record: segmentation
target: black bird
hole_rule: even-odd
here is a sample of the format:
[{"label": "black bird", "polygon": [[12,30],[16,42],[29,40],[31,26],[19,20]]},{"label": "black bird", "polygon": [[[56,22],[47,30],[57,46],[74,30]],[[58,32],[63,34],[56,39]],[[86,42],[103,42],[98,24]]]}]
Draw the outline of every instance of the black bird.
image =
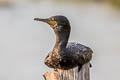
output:
[{"label": "black bird", "polygon": [[91,60],[93,51],[88,47],[78,43],[74,42],[70,42],[68,43],[69,36],[70,34],[71,28],[70,24],[68,20],[65,16],[57,15],[58,16],[53,16],[49,18],[46,19],[36,18],[33,20],[40,21],[41,21],[49,24],[54,31],[56,36],[56,42],[54,47],[52,51],[50,52],[49,53],[47,57],[46,58],[44,63],[49,67],[51,68],[60,69],[67,70],[73,68],[77,66],[79,66],[79,70],[80,70],[83,64],[87,63]]}]

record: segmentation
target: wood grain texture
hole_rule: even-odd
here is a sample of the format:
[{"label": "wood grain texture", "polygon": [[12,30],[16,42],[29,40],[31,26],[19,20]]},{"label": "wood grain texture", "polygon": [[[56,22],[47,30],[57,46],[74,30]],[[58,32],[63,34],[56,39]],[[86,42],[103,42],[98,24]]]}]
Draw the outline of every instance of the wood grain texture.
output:
[{"label": "wood grain texture", "polygon": [[90,64],[89,63],[85,63],[87,64],[84,64],[79,72],[78,71],[78,67],[72,68],[74,69],[66,70],[59,70],[61,69],[57,70],[54,70],[54,68],[51,72],[47,72],[43,75],[45,79],[46,80],[90,80],[90,69],[89,71],[90,66],[89,68]]}]

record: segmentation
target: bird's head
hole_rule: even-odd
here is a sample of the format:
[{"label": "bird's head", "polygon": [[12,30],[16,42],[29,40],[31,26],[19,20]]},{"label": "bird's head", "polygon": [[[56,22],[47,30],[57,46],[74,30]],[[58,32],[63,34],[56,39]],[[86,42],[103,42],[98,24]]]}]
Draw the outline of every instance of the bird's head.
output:
[{"label": "bird's head", "polygon": [[49,18],[44,19],[38,18],[34,18],[34,20],[39,21],[45,22],[45,23],[49,24],[51,28],[53,28],[54,31],[57,32],[70,31],[70,25],[68,19],[64,16],[59,15],[57,16],[53,16]]}]

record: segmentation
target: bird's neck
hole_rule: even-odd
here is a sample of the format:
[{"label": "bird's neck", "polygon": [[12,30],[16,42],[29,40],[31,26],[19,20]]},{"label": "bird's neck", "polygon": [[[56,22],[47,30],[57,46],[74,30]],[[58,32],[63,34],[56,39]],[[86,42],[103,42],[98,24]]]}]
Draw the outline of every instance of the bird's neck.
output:
[{"label": "bird's neck", "polygon": [[56,43],[55,43],[53,51],[57,52],[58,54],[61,50],[62,51],[65,49],[68,42],[69,37],[70,33],[70,31],[63,31],[65,32],[55,33],[56,35]]}]

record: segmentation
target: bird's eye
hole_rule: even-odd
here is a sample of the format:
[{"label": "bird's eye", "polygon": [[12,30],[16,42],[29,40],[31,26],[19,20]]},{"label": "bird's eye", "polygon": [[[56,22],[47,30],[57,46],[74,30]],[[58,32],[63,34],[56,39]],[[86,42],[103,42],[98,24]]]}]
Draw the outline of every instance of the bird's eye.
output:
[{"label": "bird's eye", "polygon": [[50,19],[54,21],[54,18],[52,18]]}]

